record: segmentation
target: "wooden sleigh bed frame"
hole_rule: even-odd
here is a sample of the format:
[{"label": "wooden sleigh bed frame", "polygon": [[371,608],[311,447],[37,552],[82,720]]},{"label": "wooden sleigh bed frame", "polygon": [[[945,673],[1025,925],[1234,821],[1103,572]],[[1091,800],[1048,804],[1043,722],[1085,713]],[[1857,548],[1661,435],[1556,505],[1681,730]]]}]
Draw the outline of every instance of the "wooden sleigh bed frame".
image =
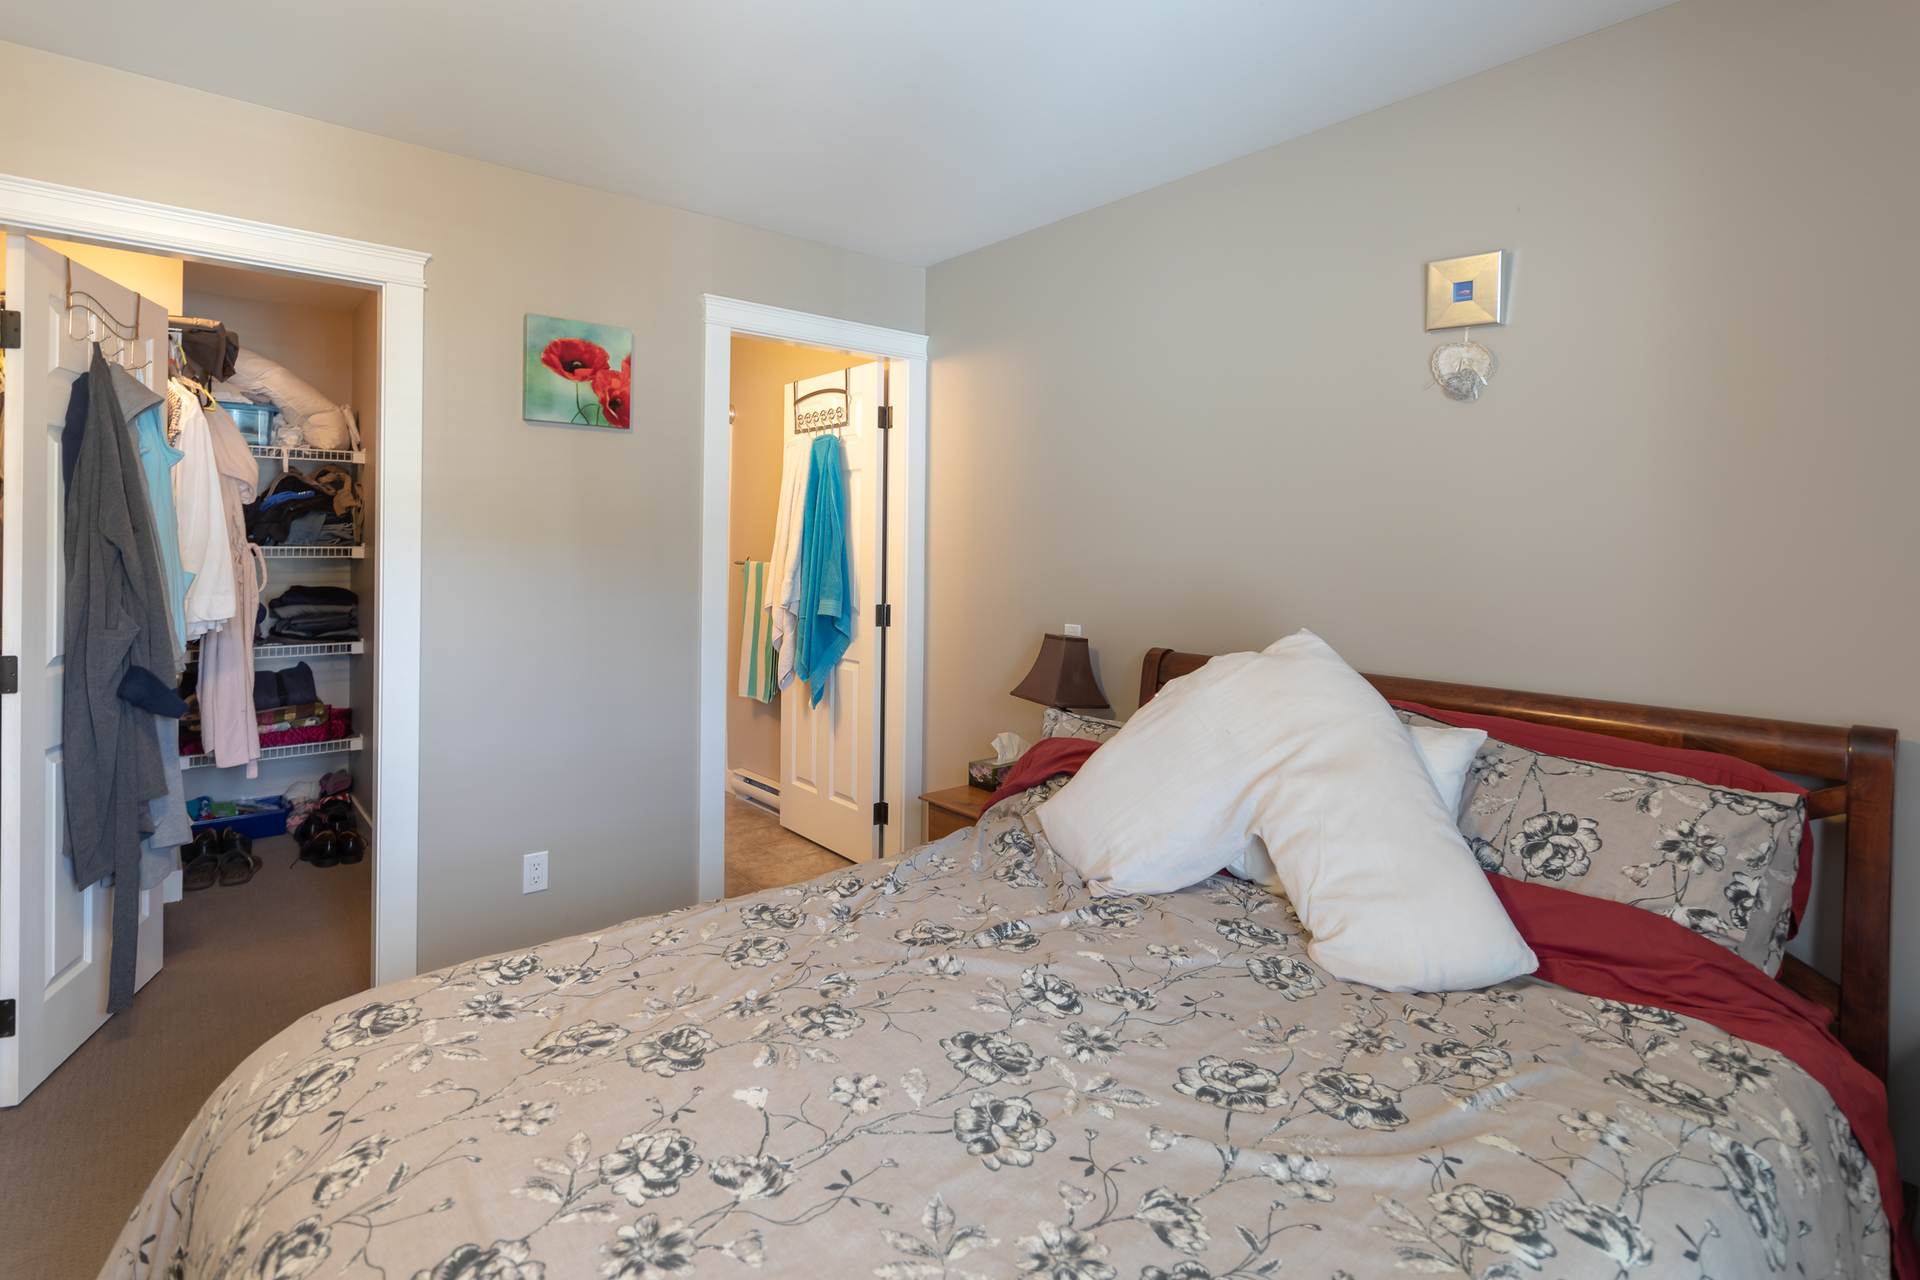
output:
[{"label": "wooden sleigh bed frame", "polygon": [[[1896,730],[1866,726],[1838,727],[1725,715],[1386,676],[1365,675],[1384,697],[1470,714],[1493,715],[1582,730],[1664,746],[1721,752],[1778,772],[1811,776],[1831,783],[1808,796],[1809,818],[1845,820],[1840,981],[1833,981],[1790,954],[1786,957],[1778,979],[1792,990],[1833,1010],[1836,1035],[1858,1061],[1884,1080],[1888,1063],[1892,852]],[[1143,659],[1140,695],[1142,705],[1171,680],[1201,668],[1212,656],[1154,648]]]}]

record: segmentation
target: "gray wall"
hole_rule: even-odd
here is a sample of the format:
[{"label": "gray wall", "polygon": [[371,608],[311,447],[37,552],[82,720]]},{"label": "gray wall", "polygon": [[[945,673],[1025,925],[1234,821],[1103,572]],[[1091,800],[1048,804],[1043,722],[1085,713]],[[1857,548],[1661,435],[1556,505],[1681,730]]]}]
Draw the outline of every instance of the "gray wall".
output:
[{"label": "gray wall", "polygon": [[[426,329],[420,963],[428,968],[689,903],[696,896],[694,761],[703,316],[703,291],[918,332],[924,320],[922,270],[466,160],[13,45],[0,44],[0,79],[18,102],[59,103],[56,127],[12,129],[1,172],[431,252]],[[527,426],[519,419],[522,316],[529,311],[631,327],[636,338],[632,434]],[[224,144],[226,181],[166,148],[129,146],[129,121],[167,119]],[[521,854],[552,850],[551,889],[532,898],[520,895]]]},{"label": "gray wall", "polygon": [[[1042,630],[1083,624],[1116,707],[1133,708],[1141,654],[1154,644],[1212,653],[1254,647],[1309,625],[1361,669],[1829,723],[1884,723],[1920,740],[1914,487],[1920,469],[1912,368],[1920,342],[1920,167],[1920,20],[1906,3],[1688,0],[1332,128],[933,267],[927,278],[933,365],[928,787],[954,785],[997,730],[1038,731],[1038,708],[1005,696],[1032,662]],[[1499,248],[1516,253],[1512,324],[1478,333],[1501,363],[1480,404],[1455,404],[1428,386],[1420,291],[1424,262]],[[1920,1162],[1920,753],[1903,750],[1896,894],[1894,1113],[1911,1178]]]}]

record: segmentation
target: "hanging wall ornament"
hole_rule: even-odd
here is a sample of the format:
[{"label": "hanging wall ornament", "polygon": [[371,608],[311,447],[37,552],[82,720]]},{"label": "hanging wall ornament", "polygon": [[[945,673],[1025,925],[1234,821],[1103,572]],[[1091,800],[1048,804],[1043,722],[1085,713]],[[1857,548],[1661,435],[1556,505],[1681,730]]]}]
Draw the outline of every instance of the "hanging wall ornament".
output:
[{"label": "hanging wall ornament", "polygon": [[1468,337],[1460,341],[1443,344],[1435,349],[1430,359],[1430,370],[1434,380],[1448,397],[1457,401],[1476,402],[1494,367],[1494,361],[1491,351]]}]

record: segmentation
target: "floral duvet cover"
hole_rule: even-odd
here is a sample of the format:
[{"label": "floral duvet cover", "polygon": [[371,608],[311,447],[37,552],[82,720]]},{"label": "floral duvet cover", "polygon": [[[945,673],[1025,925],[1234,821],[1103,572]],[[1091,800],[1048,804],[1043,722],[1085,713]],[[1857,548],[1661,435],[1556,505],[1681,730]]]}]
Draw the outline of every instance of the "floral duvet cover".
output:
[{"label": "floral duvet cover", "polygon": [[1339,981],[1314,969],[1287,903],[1224,877],[1163,897],[1096,899],[1050,850],[1031,811],[1059,781],[996,806],[980,825],[896,860],[427,974],[320,1009],[265,1044],[209,1098],[129,1221],[102,1275],[287,1280],[308,1276],[480,1280],[694,1276],[1197,1280],[1278,1275],[1328,1280],[1402,1272],[1476,1277],[1887,1275],[1889,1245],[1873,1172],[1824,1089],[1782,1056],[1674,1012],[1583,997],[1528,977],[1478,992],[1402,996]]}]

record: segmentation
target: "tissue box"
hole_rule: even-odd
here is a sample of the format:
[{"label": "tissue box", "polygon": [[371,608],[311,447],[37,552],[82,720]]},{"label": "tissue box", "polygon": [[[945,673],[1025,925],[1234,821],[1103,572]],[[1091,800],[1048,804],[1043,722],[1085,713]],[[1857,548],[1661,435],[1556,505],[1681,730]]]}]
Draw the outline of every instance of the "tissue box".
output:
[{"label": "tissue box", "polygon": [[971,787],[990,792],[997,791],[1017,761],[998,763],[992,757],[970,762],[968,766],[968,782]]}]

